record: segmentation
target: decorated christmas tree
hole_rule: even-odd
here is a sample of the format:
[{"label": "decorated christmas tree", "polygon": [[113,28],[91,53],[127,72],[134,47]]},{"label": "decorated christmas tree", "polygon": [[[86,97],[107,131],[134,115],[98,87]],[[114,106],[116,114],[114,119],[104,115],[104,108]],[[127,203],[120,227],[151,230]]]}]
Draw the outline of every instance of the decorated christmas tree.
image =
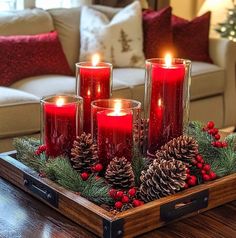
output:
[{"label": "decorated christmas tree", "polygon": [[236,6],[234,2],[234,0],[232,0],[234,6],[233,8],[229,8],[228,11],[226,20],[223,22],[218,24],[218,26],[215,30],[219,33],[222,38],[228,38],[228,39],[233,41],[236,42]]}]

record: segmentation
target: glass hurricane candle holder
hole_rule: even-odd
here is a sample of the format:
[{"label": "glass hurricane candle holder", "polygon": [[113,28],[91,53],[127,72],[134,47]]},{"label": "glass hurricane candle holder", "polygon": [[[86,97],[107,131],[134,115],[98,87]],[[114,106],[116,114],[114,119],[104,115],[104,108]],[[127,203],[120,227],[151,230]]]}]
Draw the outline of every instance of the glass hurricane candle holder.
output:
[{"label": "glass hurricane candle holder", "polygon": [[146,129],[147,137],[146,151],[150,154],[154,154],[156,150],[169,141],[174,138],[180,136],[183,132],[184,127],[188,121],[189,113],[189,100],[190,76],[191,63],[189,60],[173,58],[167,55],[165,59],[157,58],[146,60],[145,92],[144,108],[145,112],[145,117],[147,125]]},{"label": "glass hurricane candle holder", "polygon": [[83,126],[86,133],[91,133],[91,101],[99,99],[106,99],[110,98],[111,94],[112,80],[112,64],[109,63],[99,62],[95,55],[92,60],[92,62],[81,62],[76,64],[76,86],[77,94],[84,98],[84,119]]},{"label": "glass hurricane candle holder", "polygon": [[124,99],[100,99],[92,102],[92,134],[94,142],[98,144],[98,154],[100,162],[106,167],[112,159],[116,156],[120,157],[123,156],[129,161],[133,160],[132,159],[134,148],[138,149],[139,143],[140,118],[141,104],[140,102],[134,100]]},{"label": "glass hurricane candle holder", "polygon": [[48,156],[55,157],[61,155],[70,156],[70,152],[74,141],[76,137],[82,133],[83,105],[83,100],[80,96],[66,95],[54,95],[41,98],[41,142],[46,145],[46,153]]}]

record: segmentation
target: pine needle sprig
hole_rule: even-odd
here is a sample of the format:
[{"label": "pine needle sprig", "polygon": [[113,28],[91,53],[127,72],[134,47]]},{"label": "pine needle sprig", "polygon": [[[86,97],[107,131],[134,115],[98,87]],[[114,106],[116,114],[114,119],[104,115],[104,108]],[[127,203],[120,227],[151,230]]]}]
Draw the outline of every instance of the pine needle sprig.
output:
[{"label": "pine needle sprig", "polygon": [[46,161],[44,157],[43,160],[41,157],[36,155],[35,152],[35,151],[38,147],[40,145],[40,141],[38,139],[32,138],[24,137],[22,138],[15,138],[13,141],[13,146],[16,148],[17,152],[17,156],[16,154],[17,160],[18,160],[22,162],[24,164],[28,166],[34,170],[38,172],[42,171],[41,170],[41,167],[43,167]]},{"label": "pine needle sprig", "polygon": [[134,151],[134,157],[133,155],[131,166],[132,164],[132,168],[134,175],[135,180],[135,184],[137,187],[139,186],[141,182],[140,180],[141,172],[147,168],[148,164],[148,162],[146,158],[142,157],[141,153],[137,150]]},{"label": "pine needle sprig", "polygon": [[44,170],[47,176],[58,183],[60,185],[66,188],[75,192],[79,192],[80,195],[97,204],[111,204],[112,200],[109,195],[109,189],[110,187],[106,184],[102,178],[97,179],[93,176],[90,176],[88,180],[83,181],[79,173],[74,170],[71,165],[68,159],[64,157],[58,157],[48,161]]},{"label": "pine needle sprig", "polygon": [[86,185],[82,191],[81,190],[81,195],[86,198],[96,203],[97,204],[105,204],[110,205],[114,202],[112,198],[109,195],[110,186],[106,184],[104,179],[102,178],[97,179],[95,176],[90,176],[88,180],[86,181]]}]

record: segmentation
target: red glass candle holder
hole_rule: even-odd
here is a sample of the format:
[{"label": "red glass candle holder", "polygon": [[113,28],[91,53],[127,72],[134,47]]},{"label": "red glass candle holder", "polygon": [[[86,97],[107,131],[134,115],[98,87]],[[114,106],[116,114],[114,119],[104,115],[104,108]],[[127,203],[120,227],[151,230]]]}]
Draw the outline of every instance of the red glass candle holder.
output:
[{"label": "red glass candle holder", "polygon": [[55,157],[61,155],[70,156],[70,152],[74,141],[76,137],[81,134],[83,129],[82,127],[83,105],[83,100],[80,96],[66,95],[53,95],[41,99],[41,142],[46,145],[46,153],[48,156]]},{"label": "red glass candle holder", "polygon": [[112,64],[102,62],[95,64],[91,62],[82,62],[76,64],[76,76],[77,80],[76,82],[77,94],[84,98],[84,115],[83,128],[86,133],[91,133],[91,101],[99,99],[109,99],[111,95],[112,79]]},{"label": "red glass candle holder", "polygon": [[92,134],[94,141],[98,146],[98,154],[100,162],[106,167],[112,159],[116,156],[120,157],[123,156],[129,161],[133,160],[132,159],[134,148],[138,149],[139,143],[139,139],[140,119],[141,103],[137,101],[133,100],[123,99],[100,99],[92,102]]},{"label": "red glass candle holder", "polygon": [[183,134],[184,127],[188,121],[189,113],[189,99],[190,77],[191,62],[189,60],[179,59],[163,59],[158,58],[154,59],[150,59],[146,61],[145,91],[144,109],[147,126],[146,134],[147,142],[145,150],[152,154],[163,145],[172,139]]}]

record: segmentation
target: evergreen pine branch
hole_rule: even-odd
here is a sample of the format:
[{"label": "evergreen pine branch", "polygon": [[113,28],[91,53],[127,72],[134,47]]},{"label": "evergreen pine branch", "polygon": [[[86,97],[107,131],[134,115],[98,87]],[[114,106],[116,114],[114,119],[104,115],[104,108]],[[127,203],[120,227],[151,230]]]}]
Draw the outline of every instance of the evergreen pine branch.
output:
[{"label": "evergreen pine branch", "polygon": [[132,167],[135,179],[135,185],[138,187],[140,184],[140,180],[141,172],[146,169],[147,165],[147,161],[146,159],[142,157],[141,153],[137,150],[135,150],[134,153],[134,155],[132,159]]},{"label": "evergreen pine branch", "polygon": [[66,188],[75,192],[79,192],[82,196],[93,202],[97,204],[111,204],[112,200],[109,195],[109,186],[105,184],[103,179],[96,180],[95,176],[90,176],[87,181],[83,181],[79,173],[74,170],[71,165],[69,161],[64,157],[57,157],[57,158],[49,160],[44,169],[44,171],[49,178],[55,181],[62,186]]},{"label": "evergreen pine branch", "polygon": [[21,138],[15,138],[13,141],[13,146],[16,148],[17,152],[17,160],[21,161],[24,164],[28,166],[34,170],[38,172],[40,172],[42,166],[44,166],[44,164],[46,161],[47,160],[43,159],[35,154],[35,150],[37,149],[40,144],[40,141],[34,138],[30,138],[25,137]]}]

